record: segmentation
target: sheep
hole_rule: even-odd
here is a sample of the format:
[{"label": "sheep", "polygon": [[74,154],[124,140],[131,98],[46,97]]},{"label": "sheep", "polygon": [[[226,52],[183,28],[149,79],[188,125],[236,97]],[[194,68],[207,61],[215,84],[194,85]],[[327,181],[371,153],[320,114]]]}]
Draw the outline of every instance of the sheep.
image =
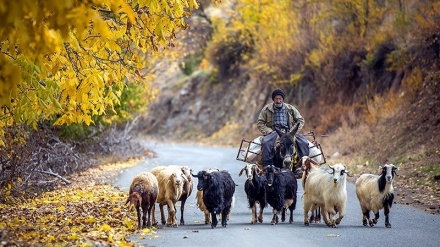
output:
[{"label": "sheep", "polygon": [[182,195],[180,197],[178,201],[182,202],[181,203],[181,213],[180,224],[183,225],[185,224],[184,219],[184,213],[185,205],[187,198],[191,195],[193,188],[192,174],[192,170],[190,167],[186,166],[180,166],[170,165],[172,166],[167,166],[176,169],[181,169],[182,173],[185,175],[186,179],[184,182]]},{"label": "sheep", "polygon": [[[392,164],[385,164],[384,166],[379,168],[382,170],[380,175],[366,174],[361,175],[356,181],[355,185],[356,187],[356,194],[360,204],[363,216],[362,221],[364,226],[374,226],[379,218],[379,210],[384,208],[385,222],[385,226],[391,229],[391,225],[389,221],[389,212],[394,200],[393,185],[392,183],[395,175],[397,176],[396,170],[399,169]],[[371,220],[370,217],[370,211],[373,211],[375,218]]]},{"label": "sheep", "polygon": [[[248,202],[250,207],[252,211],[252,217],[251,224],[254,224],[258,222],[263,223],[263,211],[267,204],[266,199],[266,192],[265,188],[266,178],[259,175],[260,170],[256,164],[251,164],[247,163],[242,169],[239,174],[240,177],[244,171],[247,177],[244,189],[246,193]],[[260,210],[257,218],[257,210],[256,205],[259,204]]]},{"label": "sheep", "polygon": [[[129,190],[129,196],[126,202],[126,204],[130,202],[130,205],[132,205],[136,208],[138,221],[138,229],[141,229],[141,227],[151,227],[152,223],[151,218],[152,213],[154,219],[154,205],[156,201],[157,197],[159,193],[158,182],[157,178],[150,172],[143,172],[134,177]],[[140,208],[142,208],[142,226],[141,223]],[[148,215],[148,221],[147,218],[147,213]]]},{"label": "sheep", "polygon": [[232,179],[231,175],[226,171],[214,171],[210,173],[206,171],[201,171],[196,175],[192,175],[198,178],[198,183],[197,188],[199,191],[203,190],[203,200],[204,204],[211,215],[212,221],[211,228],[215,228],[217,226],[218,222],[216,215],[221,213],[221,223],[223,227],[227,227],[227,216],[230,212],[232,206],[233,198],[235,190],[235,183]]},{"label": "sheep", "polygon": [[285,222],[286,208],[289,208],[290,214],[289,223],[293,223],[293,211],[296,207],[297,197],[297,181],[295,175],[290,170],[286,169],[281,169],[272,165],[269,165],[264,168],[264,171],[266,175],[266,200],[269,205],[273,207],[273,217],[271,223],[273,225],[278,223],[278,212],[282,210],[282,216],[281,221]]},{"label": "sheep", "polygon": [[[183,193],[184,189],[184,184],[187,179],[183,173],[181,169],[177,169],[174,167],[159,167],[156,169],[152,169],[151,172],[156,175],[161,193],[158,196],[156,201],[159,205],[161,213],[161,220],[162,224],[169,226],[178,227],[175,206],[176,202],[180,199]],[[163,205],[167,205],[168,209],[168,219],[165,223],[165,217],[163,209]],[[153,216],[153,224],[157,224],[157,222]]]},{"label": "sheep", "polygon": [[[317,206],[321,207],[324,222],[330,227],[335,227],[340,224],[341,221],[345,214],[347,198],[346,183],[346,175],[348,171],[345,166],[339,163],[328,167],[332,170],[328,171],[323,169],[317,169],[309,173],[305,185],[303,199],[304,197],[304,222],[305,226],[309,226],[308,212],[312,209]],[[334,219],[337,212],[339,214],[338,219]]]}]

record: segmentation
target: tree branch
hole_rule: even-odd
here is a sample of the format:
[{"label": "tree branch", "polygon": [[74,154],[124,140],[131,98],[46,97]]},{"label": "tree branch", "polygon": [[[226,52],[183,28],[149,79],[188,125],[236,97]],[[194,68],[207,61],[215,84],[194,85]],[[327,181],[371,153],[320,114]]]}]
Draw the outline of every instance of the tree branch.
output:
[{"label": "tree branch", "polygon": [[35,171],[45,174],[51,175],[56,177],[60,179],[68,185],[72,184],[71,183],[70,181],[64,178],[58,174],[52,172],[50,168],[49,169],[48,171],[38,170]]}]

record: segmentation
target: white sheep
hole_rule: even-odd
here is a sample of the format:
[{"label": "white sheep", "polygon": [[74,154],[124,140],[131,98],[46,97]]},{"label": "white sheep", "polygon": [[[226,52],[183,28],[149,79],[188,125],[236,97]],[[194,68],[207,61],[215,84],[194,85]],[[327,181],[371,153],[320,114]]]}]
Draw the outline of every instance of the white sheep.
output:
[{"label": "white sheep", "polygon": [[[385,221],[385,225],[387,228],[391,228],[391,224],[389,222],[389,215],[390,209],[393,203],[394,196],[392,183],[398,169],[392,164],[386,164],[382,167],[380,167],[381,171],[381,175],[365,174],[361,175],[356,181],[356,194],[360,204],[363,216],[362,221],[364,226],[374,226],[379,218],[379,210],[384,208]],[[375,218],[371,220],[370,217],[370,211],[373,211]]]},{"label": "white sheep", "polygon": [[[156,201],[159,190],[158,185],[158,181],[152,173],[148,172],[143,172],[134,177],[129,190],[129,196],[126,202],[132,205],[136,208],[138,221],[138,229],[141,229],[141,227],[151,227],[151,216],[152,214],[154,219],[154,205]],[[142,226],[141,223],[140,208],[142,208]],[[146,217],[148,213],[148,218]]]},{"label": "white sheep", "polygon": [[[162,223],[167,225],[176,227],[178,226],[175,208],[175,204],[180,198],[184,190],[183,186],[185,181],[187,181],[186,177],[183,173],[181,169],[177,169],[172,167],[160,167],[150,170],[156,176],[159,185],[159,189],[161,192],[158,196],[156,201],[159,205],[161,213],[161,219]],[[163,209],[163,205],[167,205],[168,209],[168,219],[165,223],[165,217]],[[157,222],[153,216],[153,224],[157,224]]]},{"label": "white sheep", "polygon": [[191,194],[193,189],[193,185],[192,170],[189,166],[182,166],[170,165],[172,166],[167,166],[174,169],[180,169],[185,176],[186,176],[186,180],[184,180],[183,191],[178,201],[182,202],[180,206],[181,212],[180,224],[183,225],[185,224],[184,219],[184,214],[185,204],[187,199]]},{"label": "white sheep", "polygon": [[[346,175],[348,172],[345,166],[339,163],[328,167],[332,170],[317,169],[309,174],[305,183],[304,194],[303,198],[304,202],[304,223],[307,227],[309,225],[308,212],[317,206],[321,207],[324,222],[330,227],[336,227],[345,215],[347,198],[346,183]],[[340,214],[336,220],[334,218],[337,213]]]}]

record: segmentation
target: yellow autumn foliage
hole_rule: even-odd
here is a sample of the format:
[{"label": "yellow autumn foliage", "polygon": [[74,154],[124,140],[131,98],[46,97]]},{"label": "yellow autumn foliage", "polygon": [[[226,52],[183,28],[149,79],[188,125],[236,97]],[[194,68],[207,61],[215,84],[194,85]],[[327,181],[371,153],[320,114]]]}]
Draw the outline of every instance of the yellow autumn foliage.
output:
[{"label": "yellow autumn foliage", "polygon": [[[158,51],[173,42],[177,30],[187,28],[184,18],[189,16],[192,10],[198,8],[197,0],[159,0],[155,1],[143,0],[117,0],[65,1],[49,0],[45,1],[17,0],[15,1],[0,1],[0,146],[4,146],[4,131],[8,126],[25,124],[36,127],[40,120],[55,120],[55,124],[93,123],[92,116],[105,114],[120,102],[121,93],[127,79],[140,84],[148,90],[150,86],[139,70],[147,65],[143,58],[146,52]],[[154,93],[147,96],[152,98]]]},{"label": "yellow autumn foliage", "polygon": [[137,228],[137,222],[136,211],[125,204],[128,194],[108,184],[94,184],[96,180],[107,174],[118,174],[119,170],[127,168],[137,164],[138,160],[104,165],[76,175],[71,179],[73,183],[68,187],[59,187],[55,190],[41,194],[31,199],[24,199],[8,197],[5,204],[0,204],[0,229],[8,239],[20,246],[20,242],[33,246],[62,246],[68,243],[74,246],[94,246],[98,243],[116,246],[135,246],[135,243],[127,241],[127,236],[136,232],[150,235],[156,233],[156,228],[144,229],[140,231]]}]

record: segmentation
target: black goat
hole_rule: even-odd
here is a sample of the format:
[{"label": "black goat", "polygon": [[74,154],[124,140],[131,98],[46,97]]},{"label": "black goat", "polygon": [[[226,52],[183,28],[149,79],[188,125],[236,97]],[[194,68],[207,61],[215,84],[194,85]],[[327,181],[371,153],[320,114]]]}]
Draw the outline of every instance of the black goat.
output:
[{"label": "black goat", "polygon": [[[251,224],[254,224],[258,222],[263,223],[263,209],[267,206],[266,197],[266,190],[265,186],[266,182],[266,177],[262,176],[258,174],[259,169],[256,164],[246,164],[239,174],[240,177],[245,170],[247,177],[245,184],[244,189],[246,193],[248,202],[249,203],[249,207],[252,211],[252,217]],[[258,217],[257,215],[257,204],[259,204],[260,209]]]},{"label": "black goat", "polygon": [[267,181],[266,186],[266,200],[270,206],[272,206],[274,215],[271,224],[278,224],[278,212],[282,210],[282,215],[281,219],[284,223],[286,214],[286,207],[288,207],[290,214],[289,223],[293,223],[293,211],[296,207],[297,197],[297,181],[295,176],[292,171],[285,169],[281,169],[272,165],[264,167],[264,173],[265,171]]},{"label": "black goat", "polygon": [[203,191],[203,201],[207,210],[210,212],[212,221],[211,226],[213,228],[217,227],[218,222],[217,218],[217,214],[221,214],[221,223],[223,227],[227,227],[227,217],[231,209],[233,197],[235,190],[235,183],[230,175],[227,171],[216,171],[209,173],[206,171],[201,171],[196,175],[191,175],[198,178],[198,183],[197,188],[199,191]]}]

